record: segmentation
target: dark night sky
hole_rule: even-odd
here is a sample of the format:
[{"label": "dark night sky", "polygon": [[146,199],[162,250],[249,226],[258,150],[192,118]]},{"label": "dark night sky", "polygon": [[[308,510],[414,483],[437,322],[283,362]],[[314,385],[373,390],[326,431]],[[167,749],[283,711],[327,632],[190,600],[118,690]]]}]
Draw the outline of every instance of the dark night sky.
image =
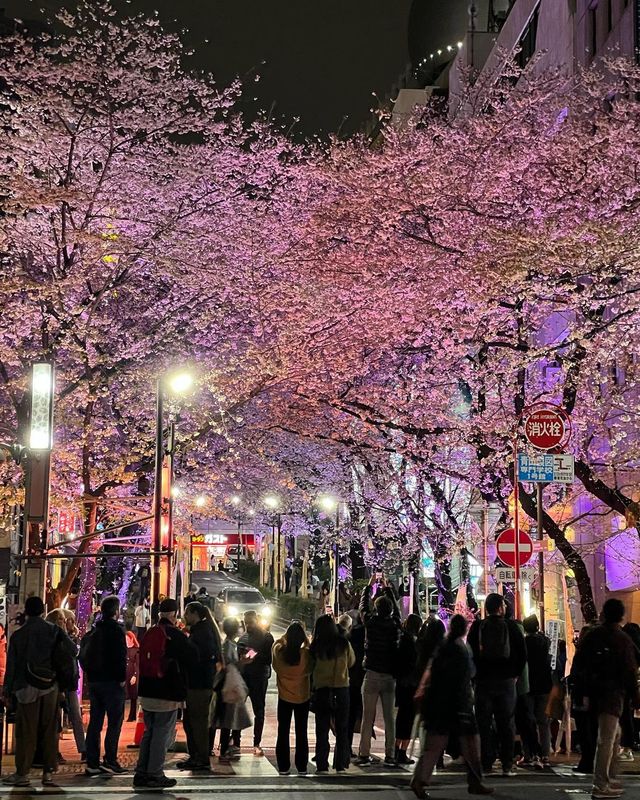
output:
[{"label": "dark night sky", "polygon": [[[132,0],[127,9],[149,11],[157,8],[164,23],[173,28],[188,27],[187,43],[196,50],[195,66],[213,71],[219,82],[226,83],[235,76],[257,71],[263,77],[258,84],[252,82],[248,90],[249,98],[257,97],[259,107],[269,109],[275,102],[275,116],[289,121],[297,115],[301,118],[296,131],[307,136],[339,130],[344,117],[342,134],[356,130],[368,119],[374,92],[384,97],[408,62],[407,33],[411,0]],[[59,0],[0,0],[8,15],[37,19],[40,6],[51,8]]]}]

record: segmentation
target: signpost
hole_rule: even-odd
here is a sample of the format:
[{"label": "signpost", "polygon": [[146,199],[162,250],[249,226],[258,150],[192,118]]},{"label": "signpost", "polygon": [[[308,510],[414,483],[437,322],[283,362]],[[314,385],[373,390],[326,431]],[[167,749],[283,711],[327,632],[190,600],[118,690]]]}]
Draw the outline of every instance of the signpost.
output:
[{"label": "signpost", "polygon": [[501,532],[496,540],[496,552],[501,561],[508,567],[513,568],[516,573],[520,573],[520,568],[529,561],[533,553],[533,541],[527,532],[518,529],[518,543],[516,546],[516,532],[514,528],[510,528]]},{"label": "signpost", "polygon": [[[514,438],[514,491],[515,513],[514,526],[515,530],[516,616],[519,612],[519,561],[518,557],[519,541],[519,518],[518,511],[520,482],[533,482],[536,488],[537,528],[539,541],[543,539],[543,492],[545,483],[572,483],[574,478],[574,460],[572,455],[557,452],[551,453],[547,451],[556,451],[567,444],[571,435],[571,424],[569,416],[560,406],[542,402],[526,408],[522,414],[524,436],[529,445],[536,450],[544,452],[533,455],[518,452],[518,433]],[[543,631],[545,622],[544,605],[544,557],[542,547],[538,555],[539,590],[540,596],[540,621]]]},{"label": "signpost", "polygon": [[570,454],[551,454],[547,453],[531,455],[526,453],[518,453],[518,477],[521,482],[548,483],[574,483],[574,457]]},{"label": "signpost", "polygon": [[[494,573],[495,580],[499,583],[515,583],[515,569],[508,567],[496,567]],[[520,578],[525,581],[531,583],[535,578],[535,568],[531,567],[523,567],[520,571]]]}]

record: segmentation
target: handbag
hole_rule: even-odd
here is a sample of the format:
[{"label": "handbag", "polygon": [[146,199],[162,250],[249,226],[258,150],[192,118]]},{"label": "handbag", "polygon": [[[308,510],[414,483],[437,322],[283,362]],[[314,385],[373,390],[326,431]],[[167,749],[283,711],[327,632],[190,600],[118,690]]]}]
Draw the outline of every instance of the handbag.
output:
[{"label": "handbag", "polygon": [[225,677],[221,692],[222,699],[225,704],[231,704],[244,703],[248,696],[248,690],[238,668],[234,663],[227,664]]}]

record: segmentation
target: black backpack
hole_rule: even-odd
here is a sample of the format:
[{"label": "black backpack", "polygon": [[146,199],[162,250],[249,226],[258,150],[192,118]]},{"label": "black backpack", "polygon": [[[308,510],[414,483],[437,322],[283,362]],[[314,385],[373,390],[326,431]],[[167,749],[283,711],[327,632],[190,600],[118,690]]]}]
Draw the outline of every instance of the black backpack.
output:
[{"label": "black backpack", "polygon": [[59,688],[63,691],[69,691],[77,689],[78,685],[79,675],[75,644],[64,632],[60,631],[56,641],[52,655],[52,662]]},{"label": "black backpack", "polygon": [[492,615],[487,617],[480,623],[479,634],[479,650],[481,658],[493,661],[502,660],[507,660],[511,657],[510,648],[509,628],[507,622],[504,618]]},{"label": "black backpack", "polygon": [[104,662],[104,640],[103,633],[97,626],[85,634],[80,643],[79,658],[80,665],[90,680],[92,674],[99,672]]}]

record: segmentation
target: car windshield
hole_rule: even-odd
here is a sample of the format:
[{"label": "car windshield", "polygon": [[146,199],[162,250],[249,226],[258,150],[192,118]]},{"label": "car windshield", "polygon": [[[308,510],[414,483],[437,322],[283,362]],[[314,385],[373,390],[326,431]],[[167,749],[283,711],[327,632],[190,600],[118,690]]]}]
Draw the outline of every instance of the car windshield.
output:
[{"label": "car windshield", "polygon": [[244,604],[256,604],[265,602],[259,592],[240,590],[229,590],[227,593],[227,601]]}]

